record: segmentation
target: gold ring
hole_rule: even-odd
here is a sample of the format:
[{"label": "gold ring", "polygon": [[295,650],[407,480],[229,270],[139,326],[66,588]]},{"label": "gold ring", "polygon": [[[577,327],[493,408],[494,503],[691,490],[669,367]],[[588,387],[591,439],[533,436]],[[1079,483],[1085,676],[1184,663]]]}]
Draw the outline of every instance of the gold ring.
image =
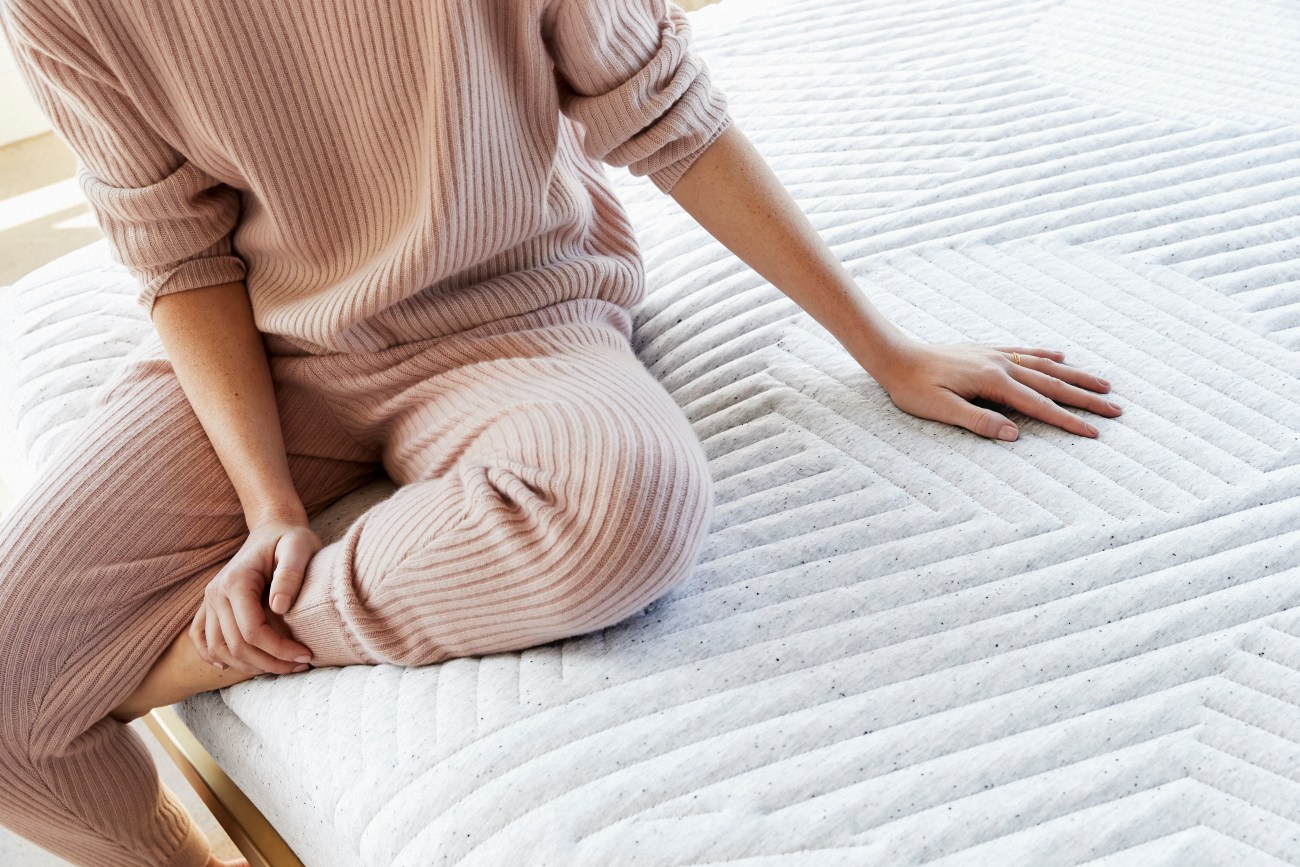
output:
[{"label": "gold ring", "polygon": [[1020,356],[1018,353],[1012,353],[1013,358],[1013,362],[1018,365],[1021,365]]}]

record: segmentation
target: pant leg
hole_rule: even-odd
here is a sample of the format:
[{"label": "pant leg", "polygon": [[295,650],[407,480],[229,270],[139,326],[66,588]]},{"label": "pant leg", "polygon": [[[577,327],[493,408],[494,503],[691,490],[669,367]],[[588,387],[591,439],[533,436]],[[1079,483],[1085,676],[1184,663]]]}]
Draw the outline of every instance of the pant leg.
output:
[{"label": "pant leg", "polygon": [[[135,730],[107,714],[135,689],[168,645],[190,622],[210,578],[238,549],[247,535],[237,496],[155,338],[99,391],[92,417],[0,525],[0,823],[72,863],[102,867],[200,867],[209,857],[209,844],[175,796],[161,783],[149,752]],[[377,458],[342,433],[319,400],[297,389],[277,389],[291,472],[311,514],[375,475]]]},{"label": "pant leg", "polygon": [[318,666],[372,663],[423,665],[454,657],[520,649],[609,626],[638,611],[684,579],[693,569],[711,520],[713,497],[707,457],[681,409],[633,353],[625,334],[606,323],[578,321],[408,345],[378,356],[312,358],[313,376],[334,384],[338,415],[359,439],[382,445],[385,468],[400,488],[359,518],[309,563],[302,593],[284,620],[296,639],[311,647]]}]

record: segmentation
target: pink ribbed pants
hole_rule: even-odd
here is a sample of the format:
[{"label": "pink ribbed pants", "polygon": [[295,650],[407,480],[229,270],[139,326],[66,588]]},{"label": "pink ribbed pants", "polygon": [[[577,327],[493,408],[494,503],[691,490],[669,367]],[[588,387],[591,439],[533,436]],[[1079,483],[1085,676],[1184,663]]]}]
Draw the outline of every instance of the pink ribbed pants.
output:
[{"label": "pink ribbed pants", "polygon": [[[609,626],[638,611],[689,575],[701,548],[713,511],[711,477],[702,447],[676,402],[631,352],[628,313],[603,301],[572,301],[449,336],[359,354],[268,354],[293,480],[310,516],[385,471],[399,487],[312,558],[298,600],[283,620],[321,666],[388,663],[413,667],[457,657],[520,649]],[[100,392],[84,428],[0,525],[0,823],[75,864],[109,867],[202,867],[209,844],[158,775],[145,745],[133,729],[107,714],[132,692],[172,640],[188,626],[214,573],[239,549],[247,534],[236,493],[190,406],[155,335]]]}]

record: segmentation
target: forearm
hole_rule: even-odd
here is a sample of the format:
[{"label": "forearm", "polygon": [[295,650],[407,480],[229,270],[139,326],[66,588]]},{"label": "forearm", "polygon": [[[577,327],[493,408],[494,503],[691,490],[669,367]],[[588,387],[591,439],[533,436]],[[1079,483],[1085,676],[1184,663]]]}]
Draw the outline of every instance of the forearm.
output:
[{"label": "forearm", "polygon": [[671,196],[709,233],[824,326],[867,371],[877,379],[895,355],[893,348],[908,341],[907,336],[874,307],[821,237],[752,143],[734,123],[694,161],[672,189]]},{"label": "forearm", "polygon": [[244,282],[240,281],[160,296],[154,304],[152,318],[182,387],[237,492],[250,530],[266,522],[288,519],[306,521],[302,502],[292,483],[265,348],[255,324]]}]

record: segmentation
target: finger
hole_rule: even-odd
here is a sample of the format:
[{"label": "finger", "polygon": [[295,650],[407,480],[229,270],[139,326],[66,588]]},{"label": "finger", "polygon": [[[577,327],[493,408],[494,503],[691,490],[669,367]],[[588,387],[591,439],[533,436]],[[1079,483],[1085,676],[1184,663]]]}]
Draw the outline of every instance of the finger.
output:
[{"label": "finger", "polygon": [[1018,430],[1010,420],[996,411],[978,406],[947,389],[940,389],[940,395],[933,419],[967,429],[983,437],[1011,441],[1017,438]]},{"label": "finger", "polygon": [[201,603],[191,623],[189,630],[189,635],[198,656],[207,664],[212,664],[212,660],[208,656],[204,632],[204,625],[206,621],[206,607]]},{"label": "finger", "polygon": [[259,593],[249,592],[232,597],[231,602],[235,617],[244,640],[249,646],[258,650],[265,662],[264,667],[276,673],[290,673],[299,663],[310,662],[311,653],[306,647],[281,635],[268,623],[263,610]]},{"label": "finger", "polygon": [[1036,347],[1022,347],[1013,346],[1009,347],[991,347],[997,350],[1009,354],[1019,354],[1023,356],[1033,356],[1051,359],[1060,362],[1064,360],[1064,353],[1060,351]]},{"label": "finger", "polygon": [[1007,375],[1002,380],[997,398],[1007,405],[1025,414],[1082,436],[1093,437],[1097,436],[1097,428],[1057,404],[1049,397]]},{"label": "finger", "polygon": [[1055,377],[1031,368],[1012,364],[1008,368],[1008,373],[1025,385],[1032,388],[1057,402],[1085,409],[1102,415],[1111,417],[1119,415],[1121,411],[1117,405],[1091,391],[1074,386]]},{"label": "finger", "polygon": [[[1109,392],[1110,383],[1104,379],[1076,368],[1046,359],[1035,357],[1026,357],[1022,355],[1020,367],[1032,369],[1057,378],[1078,387],[1101,393]],[[1107,406],[1112,406],[1119,410],[1118,405],[1107,400]]]},{"label": "finger", "polygon": [[205,620],[203,631],[204,635],[204,645],[206,649],[206,655],[210,663],[221,670],[225,670],[228,666],[222,659],[218,651],[223,647],[221,640],[221,632],[216,615],[210,604],[205,604],[204,614]]},{"label": "finger", "polygon": [[[275,670],[278,661],[249,644],[245,640],[228,599],[222,599],[226,604],[219,603],[215,606],[221,623],[227,650],[225,660],[233,667],[255,676],[269,672],[283,673]],[[263,665],[264,661],[271,665]]]},{"label": "finger", "polygon": [[282,615],[288,611],[299,592],[307,564],[315,552],[307,539],[302,536],[290,535],[281,537],[275,549],[276,564],[269,591],[270,606],[273,612]]},{"label": "finger", "polygon": [[[222,607],[219,600],[209,601],[209,608],[212,613],[212,618],[216,625],[211,631],[219,636],[212,652],[215,658],[226,668],[233,668],[240,671],[244,670],[241,664],[233,656],[231,646],[232,640],[231,631],[227,626],[222,615]],[[211,639],[209,647],[213,646]]]}]

